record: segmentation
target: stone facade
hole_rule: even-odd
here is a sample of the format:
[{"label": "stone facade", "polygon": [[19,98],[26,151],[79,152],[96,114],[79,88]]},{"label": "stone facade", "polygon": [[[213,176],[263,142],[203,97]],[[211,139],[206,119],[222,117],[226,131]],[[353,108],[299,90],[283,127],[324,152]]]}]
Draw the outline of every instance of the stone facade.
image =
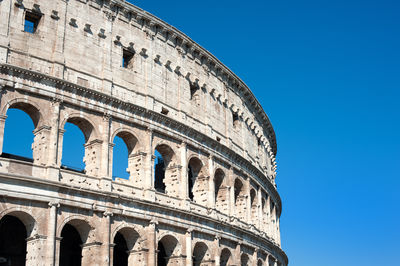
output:
[{"label": "stone facade", "polygon": [[[29,161],[4,154],[0,157],[0,217],[3,227],[15,231],[16,238],[24,236],[21,248],[26,254],[11,258],[4,247],[5,233],[0,238],[0,264],[23,259],[29,265],[288,265],[288,259],[280,247],[279,219],[281,212],[281,201],[275,185],[276,167],[276,140],[270,121],[248,87],[216,58],[178,30],[139,8],[121,0],[0,0],[0,153],[3,146],[4,127],[8,109],[15,108],[26,112],[34,122],[33,160]],[[61,167],[64,127],[67,122],[79,127],[85,138],[85,171],[81,173]],[[112,178],[113,145],[115,136],[122,138],[127,146],[129,179]],[[162,175],[155,174],[156,150],[163,158]],[[164,185],[162,192],[157,187],[157,181]]]}]

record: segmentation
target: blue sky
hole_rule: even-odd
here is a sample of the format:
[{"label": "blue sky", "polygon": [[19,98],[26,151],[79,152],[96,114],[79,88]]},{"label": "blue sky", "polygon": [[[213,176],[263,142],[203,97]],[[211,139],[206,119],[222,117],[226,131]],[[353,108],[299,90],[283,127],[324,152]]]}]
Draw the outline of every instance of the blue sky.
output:
[{"label": "blue sky", "polygon": [[[352,0],[323,1],[253,1],[208,1],[152,1],[138,0],[133,3],[178,28],[216,56],[242,79],[251,88],[271,120],[277,136],[278,149],[277,160],[278,166],[277,185],[283,204],[281,223],[282,246],[289,258],[289,265],[297,266],[378,265],[383,266],[400,265],[400,140],[400,48],[400,1],[356,1]],[[83,135],[70,141],[68,148],[73,149],[73,143],[80,147],[84,141]],[[11,130],[21,126],[8,122],[5,132],[22,132]],[[81,133],[72,125],[67,131],[76,136]],[[70,159],[66,158],[62,161],[67,164],[80,156],[74,154]],[[16,145],[5,143],[4,151],[8,151]],[[10,138],[19,135],[7,133]]]}]

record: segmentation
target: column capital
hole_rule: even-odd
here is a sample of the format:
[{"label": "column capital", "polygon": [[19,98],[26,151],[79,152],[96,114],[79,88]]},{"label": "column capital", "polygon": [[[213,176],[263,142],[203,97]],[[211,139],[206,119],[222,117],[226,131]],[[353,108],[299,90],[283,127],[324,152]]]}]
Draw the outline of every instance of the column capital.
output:
[{"label": "column capital", "polygon": [[114,213],[110,211],[107,211],[103,212],[103,217],[112,217]]},{"label": "column capital", "polygon": [[54,207],[59,208],[60,206],[60,202],[58,201],[50,201],[48,204],[49,207]]}]

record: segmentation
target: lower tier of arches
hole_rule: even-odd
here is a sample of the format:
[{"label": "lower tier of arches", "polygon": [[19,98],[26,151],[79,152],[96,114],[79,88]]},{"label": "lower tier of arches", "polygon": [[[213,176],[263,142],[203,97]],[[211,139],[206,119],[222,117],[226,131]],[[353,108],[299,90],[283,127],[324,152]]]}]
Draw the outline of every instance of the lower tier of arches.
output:
[{"label": "lower tier of arches", "polygon": [[[15,191],[9,193],[5,191],[8,184],[0,190],[0,265],[49,265],[62,266],[103,265],[126,266],[131,265],[200,266],[256,265],[279,266],[287,265],[286,256],[277,249],[261,247],[247,241],[246,236],[218,228],[211,229],[197,227],[187,222],[187,218],[171,217],[172,213],[149,209],[132,210],[123,202],[118,202],[100,196],[89,210],[84,203],[90,195],[81,194],[62,188],[57,189],[59,199],[47,198],[46,192],[36,195],[29,193],[38,188],[15,181]],[[124,214],[128,212],[138,212],[137,217]],[[70,205],[71,200],[76,203]],[[4,180],[0,177],[2,185]],[[21,197],[16,196],[20,193]]]}]

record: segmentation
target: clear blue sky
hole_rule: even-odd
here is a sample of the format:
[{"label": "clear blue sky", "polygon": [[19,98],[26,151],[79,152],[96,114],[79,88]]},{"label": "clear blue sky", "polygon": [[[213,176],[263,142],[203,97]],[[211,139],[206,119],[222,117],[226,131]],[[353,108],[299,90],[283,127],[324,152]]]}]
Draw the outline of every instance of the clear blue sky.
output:
[{"label": "clear blue sky", "polygon": [[278,148],[277,162],[278,166],[277,185],[283,204],[281,223],[282,246],[289,258],[289,265],[296,266],[377,266],[391,266],[400,265],[400,81],[400,1],[315,0],[259,1],[252,0],[244,1],[189,1],[185,0],[165,1],[132,0],[133,3],[178,28],[217,57],[247,83],[261,103],[272,122],[277,136]]}]

